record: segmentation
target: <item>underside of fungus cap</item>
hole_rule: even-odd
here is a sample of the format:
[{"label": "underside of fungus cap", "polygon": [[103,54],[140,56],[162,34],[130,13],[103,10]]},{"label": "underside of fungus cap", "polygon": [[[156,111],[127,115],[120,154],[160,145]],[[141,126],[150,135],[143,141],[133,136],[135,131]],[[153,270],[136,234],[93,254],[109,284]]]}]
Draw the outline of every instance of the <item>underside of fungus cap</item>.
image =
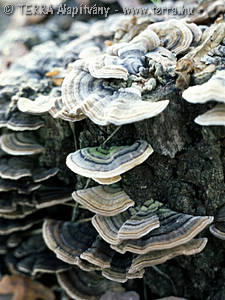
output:
[{"label": "underside of fungus cap", "polygon": [[155,229],[145,236],[140,239],[134,240],[130,240],[124,241],[118,245],[112,245],[111,247],[115,250],[121,253],[128,251],[138,254],[145,254],[150,251],[167,249],[175,247],[186,243],[192,239],[206,227],[213,222],[214,217],[204,216],[206,217],[197,216],[193,216],[175,212],[165,207],[161,207],[157,213],[160,221],[160,228]]},{"label": "underside of fungus cap", "polygon": [[0,138],[0,146],[2,150],[11,155],[30,155],[42,153],[44,151],[44,147],[40,145],[36,142],[34,137],[30,133],[26,132],[28,133],[17,133],[3,134]]},{"label": "underside of fungus cap", "polygon": [[200,115],[194,120],[195,122],[196,123],[203,126],[213,126],[220,125],[225,126],[225,104],[221,104],[214,107],[214,108],[201,115]]},{"label": "underside of fungus cap", "polygon": [[80,256],[80,254],[89,248],[92,244],[96,238],[97,233],[90,223],[77,224],[72,222],[67,221],[45,220],[43,227],[43,237],[45,242],[49,249],[55,252],[56,256],[60,259],[67,263],[71,264],[75,264],[76,258]]},{"label": "underside of fungus cap", "polygon": [[111,216],[116,215],[124,211],[130,207],[134,205],[134,201],[130,199],[130,197],[122,190],[118,184],[106,186],[102,185],[91,188],[80,190],[73,192],[72,196],[75,201],[82,205],[87,209],[91,211],[100,215],[107,216]]},{"label": "underside of fungus cap", "polygon": [[104,185],[111,185],[115,183],[117,183],[123,178],[119,175],[117,176],[106,178],[99,178],[93,177],[92,179],[98,183]]},{"label": "underside of fungus cap", "polygon": [[141,270],[145,268],[163,263],[167,261],[168,260],[180,255],[193,255],[198,253],[202,251],[205,247],[207,243],[207,238],[203,238],[199,239],[193,239],[186,243],[169,249],[152,251],[148,253],[143,255],[139,255],[135,258],[133,259],[129,272],[133,273]]},{"label": "underside of fungus cap", "polygon": [[108,280],[99,275],[95,272],[85,272],[77,268],[64,272],[57,274],[57,278],[60,285],[67,293],[71,298],[79,300],[98,300],[100,296],[109,290],[114,291],[119,291],[117,292],[123,291],[123,288],[117,283]]},{"label": "underside of fungus cap", "polygon": [[103,147],[91,147],[82,149],[68,155],[66,162],[67,166],[75,173],[79,174],[86,177],[95,178],[110,178],[121,174],[129,170],[145,161],[153,152],[152,147],[146,142],[141,140],[136,142],[130,146],[113,146],[106,149],[101,148]]},{"label": "underside of fungus cap", "polygon": [[198,103],[202,104],[207,102],[210,101],[215,101],[223,103],[225,103],[225,70],[219,70],[206,82],[200,85],[198,85],[190,87],[183,92],[183,98],[187,101],[191,103]]}]

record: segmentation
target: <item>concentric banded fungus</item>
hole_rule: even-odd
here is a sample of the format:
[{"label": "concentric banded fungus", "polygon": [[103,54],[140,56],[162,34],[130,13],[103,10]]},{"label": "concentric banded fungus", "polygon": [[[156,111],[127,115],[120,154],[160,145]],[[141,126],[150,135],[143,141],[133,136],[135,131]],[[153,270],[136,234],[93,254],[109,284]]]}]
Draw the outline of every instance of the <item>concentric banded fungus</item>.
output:
[{"label": "concentric banded fungus", "polygon": [[196,117],[194,121],[198,124],[203,126],[216,125],[221,125],[225,126],[225,105],[221,104],[222,105],[218,105],[212,109],[203,114]]},{"label": "concentric banded fungus", "polygon": [[66,121],[73,122],[82,120],[86,118],[86,116],[81,114],[77,115],[78,114],[71,113],[66,109],[64,107],[62,102],[62,98],[60,97],[56,97],[58,98],[55,98],[54,104],[48,111],[49,114],[54,118],[59,118]]},{"label": "concentric banded fungus", "polygon": [[7,115],[5,111],[1,112],[0,113],[0,128],[5,127],[12,130],[16,131],[35,130],[39,129],[40,128],[44,125],[44,121],[37,117],[31,116],[27,114],[23,114],[20,112],[14,112],[9,118],[8,113]]},{"label": "concentric banded fungus", "polygon": [[191,103],[205,103],[209,101],[215,101],[225,103],[225,70],[220,70],[215,73],[207,82],[200,85],[198,85],[190,87],[184,91],[182,97],[186,100]]},{"label": "concentric banded fungus", "polygon": [[114,291],[119,291],[119,292],[123,290],[121,286],[117,283],[113,282],[101,277],[101,276],[94,272],[85,272],[76,268],[65,272],[57,274],[57,278],[60,285],[67,293],[72,299],[83,300],[98,300],[100,296],[109,290]]},{"label": "concentric banded fungus", "polygon": [[17,272],[21,272],[29,274],[34,276],[38,273],[54,273],[64,271],[71,267],[55,257],[54,253],[48,250],[43,240],[42,235],[34,235],[23,241],[8,257],[8,262],[13,264]]},{"label": "concentric banded fungus", "polygon": [[25,177],[32,177],[33,181],[38,183],[48,179],[57,174],[58,170],[57,168],[48,169],[42,168],[36,168],[35,170],[34,164],[34,160],[28,157],[10,157],[8,158],[0,158],[0,177],[4,179],[16,180],[21,179]]},{"label": "concentric banded fungus", "polygon": [[158,216],[154,212],[151,208],[145,211],[139,211],[134,209],[130,209],[118,215],[110,217],[101,216],[96,214],[92,219],[92,223],[98,232],[101,237],[108,243],[113,245],[117,245],[123,241],[121,240],[138,239],[147,234],[151,231],[159,227],[160,225]]},{"label": "concentric banded fungus", "polygon": [[50,249],[55,253],[58,258],[70,264],[76,264],[76,258],[80,256],[81,253],[90,248],[95,239],[96,239],[97,233],[92,226],[88,223],[80,224],[76,224],[71,222],[67,222],[51,220],[45,220],[43,227],[43,237],[45,242],[49,249]]},{"label": "concentric banded fungus", "polygon": [[62,100],[66,110],[71,113],[75,114],[79,117],[85,115],[91,119],[94,123],[104,126],[110,124],[121,125],[130,123],[153,117],[161,113],[167,106],[169,102],[168,100],[159,101],[154,103],[146,101],[142,101],[141,94],[141,88],[136,86],[123,88],[116,90],[109,86],[102,80],[93,78],[89,72],[85,60],[80,60],[75,62],[72,69],[65,78],[62,85]]},{"label": "concentric banded fungus", "polygon": [[10,134],[6,134],[1,136],[0,139],[0,146],[2,150],[9,154],[14,155],[29,155],[38,154],[44,151],[44,147],[36,143],[33,137],[23,133],[12,133]]},{"label": "concentric banded fungus", "polygon": [[145,236],[140,239],[123,241],[118,245],[112,245],[111,247],[120,253],[124,253],[128,251],[138,254],[145,254],[150,251],[167,249],[181,245],[188,242],[193,238],[207,226],[213,222],[213,217],[205,216],[206,217],[197,216],[193,216],[175,212],[167,208],[163,207],[159,207],[159,209],[156,214],[158,215],[160,222],[160,228],[155,229]]},{"label": "concentric banded fungus", "polygon": [[113,256],[115,253],[115,251],[110,248],[109,245],[100,238],[97,237],[97,238],[94,242],[91,247],[82,253],[80,257],[84,260],[92,264],[101,268],[102,269],[106,268],[110,268],[111,261]]},{"label": "concentric banded fungus", "polygon": [[127,80],[128,78],[128,70],[118,63],[120,63],[118,57],[108,55],[104,54],[104,55],[97,56],[96,58],[92,59],[91,60],[88,66],[89,71],[92,76],[96,78],[111,78]]},{"label": "concentric banded fungus", "polygon": [[133,259],[129,272],[133,273],[141,270],[145,268],[166,262],[168,260],[180,255],[193,255],[198,253],[202,251],[205,247],[207,243],[207,239],[205,238],[201,238],[203,239],[193,239],[186,243],[175,247],[170,249],[152,251],[144,255],[139,255],[135,258]]},{"label": "concentric banded fungus", "polygon": [[56,273],[65,271],[71,268],[71,266],[56,258],[54,254],[54,253],[46,251],[39,253],[35,254],[31,254],[31,255],[18,260],[18,263],[16,264],[16,268],[21,272],[34,276],[41,273]]},{"label": "concentric banded fungus", "polygon": [[80,268],[82,270],[87,272],[100,271],[101,271],[101,268],[88,262],[89,261],[86,261],[80,258],[76,258],[76,266]]},{"label": "concentric banded fungus", "polygon": [[102,271],[102,275],[107,278],[114,281],[124,283],[122,282],[126,282],[128,279],[137,278],[142,278],[145,270],[141,270],[135,273],[128,273],[129,270],[133,260],[133,254],[129,253],[122,255],[118,253],[115,253],[111,261],[109,269],[103,269]]},{"label": "concentric banded fungus", "polygon": [[113,146],[108,149],[103,149],[100,145],[100,147],[85,148],[77,151],[68,155],[66,162],[67,166],[74,172],[86,177],[94,178],[111,178],[119,175],[127,171],[140,164],[148,158],[153,152],[152,147],[146,142],[140,140],[130,146]]},{"label": "concentric banded fungus", "polygon": [[60,204],[65,203],[72,200],[71,194],[71,190],[69,188],[59,187],[58,188],[54,187],[48,187],[42,186],[38,191],[33,194],[33,198],[31,203],[34,205],[36,209],[40,209],[53,206]]},{"label": "concentric banded fungus", "polygon": [[[215,101],[225,103],[225,84],[224,86],[225,78],[224,80],[225,74],[225,70],[220,70],[215,73],[207,82],[201,85],[197,85],[189,88],[183,92],[183,98],[191,103],[205,103],[209,101]],[[195,122],[200,125],[206,126],[213,125],[225,125],[225,104],[221,104],[199,116],[195,120]],[[201,92],[204,91],[204,93]]]},{"label": "concentric banded fungus", "polygon": [[0,177],[4,179],[18,180],[18,179],[29,176],[30,178],[32,175],[32,171],[33,161],[26,157],[22,158],[16,157],[15,157],[7,159],[8,158],[1,158],[0,161]]},{"label": "concentric banded fungus", "polygon": [[173,19],[174,20],[169,20],[162,22],[158,22],[154,24],[149,25],[148,29],[149,28],[155,32],[156,32],[164,46],[166,48],[170,50],[176,54],[179,54],[185,52],[190,46],[193,40],[193,37],[192,30],[190,30],[189,26],[182,21]]},{"label": "concentric banded fungus", "polygon": [[111,216],[116,215],[124,211],[130,207],[134,205],[134,201],[132,201],[126,193],[116,184],[115,185],[105,186],[99,186],[87,189],[75,191],[72,195],[73,199],[91,211],[100,215],[107,216]]},{"label": "concentric banded fungus", "polygon": [[225,240],[225,206],[221,207],[223,208],[218,209],[220,210],[216,213],[215,219],[215,223],[210,226],[210,232],[216,237],[220,239]]},{"label": "concentric banded fungus", "polygon": [[20,231],[24,231],[32,227],[33,225],[41,222],[43,218],[43,212],[39,212],[41,213],[36,213],[28,216],[22,219],[14,220],[9,220],[4,218],[0,218],[0,235],[6,235],[10,234],[14,232]]}]

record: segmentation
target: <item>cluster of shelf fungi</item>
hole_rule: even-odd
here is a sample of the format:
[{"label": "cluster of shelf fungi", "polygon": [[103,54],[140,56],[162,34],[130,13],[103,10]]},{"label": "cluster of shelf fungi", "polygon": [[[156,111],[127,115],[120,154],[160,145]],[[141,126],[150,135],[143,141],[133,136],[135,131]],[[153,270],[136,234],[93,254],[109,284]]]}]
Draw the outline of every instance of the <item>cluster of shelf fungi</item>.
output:
[{"label": "cluster of shelf fungi", "polygon": [[[191,215],[172,210],[165,204],[151,198],[139,200],[138,204],[123,189],[123,174],[146,161],[155,151],[148,141],[139,139],[127,144],[120,144],[113,139],[122,126],[158,116],[169,107],[170,101],[160,92],[169,85],[181,91],[184,100],[193,103],[220,102],[215,107],[195,119],[196,123],[203,126],[216,125],[225,125],[225,73],[224,69],[225,23],[219,14],[224,12],[220,1],[205,1],[203,14],[184,18],[168,16],[138,16],[112,15],[108,19],[89,23],[75,21],[67,33],[70,38],[80,28],[80,35],[68,42],[65,37],[58,43],[41,40],[43,33],[34,32],[28,26],[24,39],[35,34],[41,43],[26,52],[0,75],[0,253],[4,259],[4,268],[13,274],[24,274],[38,279],[45,273],[55,274],[58,283],[72,299],[98,299],[107,291],[124,292],[123,283],[130,279],[143,278],[146,268],[160,264],[179,255],[194,255],[204,250],[208,238],[196,236],[211,224],[210,230],[217,238],[225,239],[224,208],[219,211],[215,217]],[[45,164],[45,157],[53,155],[54,149],[49,150],[46,133],[49,125],[55,122],[54,129],[60,128],[50,137],[56,139],[62,135],[62,129],[66,126],[70,150],[63,165],[57,161],[57,167]],[[108,128],[108,138],[101,144],[78,149],[77,138],[77,121],[86,122],[86,118],[101,128]],[[69,174],[79,181],[80,176],[87,177],[86,186],[74,189],[62,175],[67,165]],[[82,215],[89,217],[71,219],[71,211],[75,213],[82,210]],[[12,37],[7,46],[18,41]],[[60,211],[66,214],[60,219]]]}]

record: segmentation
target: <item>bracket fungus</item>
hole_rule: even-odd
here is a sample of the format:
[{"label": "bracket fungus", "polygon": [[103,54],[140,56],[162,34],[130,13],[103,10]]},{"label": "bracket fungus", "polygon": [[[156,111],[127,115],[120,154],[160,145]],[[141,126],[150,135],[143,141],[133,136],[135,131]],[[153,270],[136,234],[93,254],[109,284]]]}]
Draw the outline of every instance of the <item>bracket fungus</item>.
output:
[{"label": "bracket fungus", "polygon": [[108,280],[102,277],[95,272],[85,272],[75,267],[74,269],[64,272],[57,274],[57,278],[60,285],[63,289],[65,289],[68,294],[72,299],[83,300],[98,300],[100,296],[109,290],[121,292],[124,289],[119,284]]},{"label": "bracket fungus", "polygon": [[215,216],[215,221],[209,228],[211,233],[216,237],[220,239],[225,240],[225,206],[223,206],[223,207],[219,209]]},{"label": "bracket fungus", "polygon": [[56,256],[60,259],[70,264],[76,264],[76,258],[79,258],[80,254],[89,248],[95,239],[97,235],[97,233],[91,225],[87,223],[81,224],[76,224],[72,222],[67,222],[52,220],[45,220],[43,227],[43,237],[45,242],[49,249],[55,252]]},{"label": "bracket fungus", "polygon": [[[225,87],[224,83],[225,79],[225,70],[219,70],[206,82],[200,85],[190,87],[183,92],[183,98],[187,101],[191,103],[198,103],[203,104],[209,101],[215,101],[223,104],[218,105],[214,107],[214,108],[199,116],[195,120],[196,123],[203,126],[216,125],[225,125]],[[201,92],[204,91],[204,93]]]},{"label": "bracket fungus", "polygon": [[175,247],[173,248],[161,250],[152,251],[148,253],[143,255],[139,255],[135,258],[134,258],[130,267],[129,272],[133,273],[145,268],[156,265],[161,264],[167,261],[168,260],[180,255],[193,255],[198,253],[202,251],[205,247],[207,243],[207,238],[203,238],[201,239],[193,239],[186,243]]},{"label": "bracket fungus", "polygon": [[33,135],[29,135],[24,133],[9,133],[11,134],[6,134],[1,136],[0,139],[0,146],[2,150],[11,155],[32,155],[41,153],[44,151],[44,147],[36,143],[35,139],[34,139]]},{"label": "bracket fungus", "polygon": [[89,72],[87,65],[86,60],[78,60],[73,65],[73,67],[70,72],[66,75],[62,85],[62,101],[66,110],[71,112],[79,117],[84,115],[91,119],[96,124],[104,126],[109,124],[120,125],[126,124],[142,120],[147,118],[151,118],[161,113],[167,106],[169,102],[168,100],[164,100],[156,102],[142,101],[141,92],[141,88],[137,86],[126,87],[122,87],[116,90],[101,79],[94,78]]},{"label": "bracket fungus", "polygon": [[0,128],[4,128],[5,127],[11,130],[16,131],[25,131],[30,130],[28,131],[36,130],[44,126],[44,121],[37,117],[31,116],[27,114],[23,114],[20,112],[15,112],[11,114],[6,112],[4,109],[2,112],[0,110]]},{"label": "bracket fungus", "polygon": [[89,177],[94,179],[97,178],[109,179],[119,175],[131,169],[145,161],[153,152],[152,147],[145,141],[140,140],[136,142],[130,146],[112,146],[105,150],[103,147],[91,147],[79,150],[75,152],[68,155],[66,162],[67,166],[75,173],[79,174],[85,177]]},{"label": "bracket fungus", "polygon": [[[200,4],[204,11],[197,16],[170,16],[169,9],[183,9],[185,1],[164,1],[162,7],[167,8],[159,15],[132,16],[123,14],[116,14],[101,20],[88,21],[82,22],[62,14],[54,17],[49,15],[44,24],[6,30],[0,41],[0,61],[10,47],[15,48],[18,42],[27,47],[22,60],[19,55],[0,75],[0,254],[3,255],[1,270],[41,278],[55,284],[57,297],[59,293],[56,276],[62,299],[64,291],[73,299],[97,300],[108,291],[122,292],[121,284],[131,279],[143,278],[146,268],[161,264],[179,255],[192,255],[201,252],[207,244],[207,238],[194,238],[212,222],[214,217],[194,215],[213,210],[218,204],[209,191],[224,183],[222,164],[217,169],[217,158],[212,170],[207,170],[198,186],[179,167],[181,156],[178,152],[184,151],[191,174],[199,169],[190,157],[193,149],[199,151],[199,145],[211,143],[205,133],[203,138],[201,128],[194,128],[195,136],[191,139],[188,119],[190,111],[179,100],[179,89],[183,90],[191,84],[195,85],[183,91],[183,98],[192,103],[220,102],[216,107],[194,120],[200,125],[225,125],[224,77],[225,23],[222,15],[216,19],[219,13],[224,13],[224,0],[213,1],[207,0]],[[215,223],[210,226],[211,233],[225,240],[224,213],[223,207],[215,217]],[[11,285],[6,291],[12,298],[29,299],[20,292],[25,283],[20,279],[21,285],[16,292]],[[116,183],[122,179],[121,175],[147,160],[155,149],[156,154],[151,159],[151,165],[140,166],[123,177],[123,188]],[[150,287],[147,298],[163,296]],[[93,182],[69,172],[65,165],[74,173],[92,179],[102,185],[94,186]],[[223,163],[223,149],[217,147],[215,151]],[[175,143],[177,150],[173,156],[167,146]],[[182,280],[176,282],[179,294],[184,287]],[[38,298],[55,299],[51,294],[47,296],[38,294]],[[211,161],[213,156],[211,151],[203,156]],[[170,290],[166,285],[159,290],[161,294]],[[153,3],[140,9],[156,9]],[[155,279],[149,277],[145,283],[155,284]],[[194,0],[189,3],[196,11],[197,4]],[[196,136],[201,141],[194,146]],[[185,267],[188,271],[192,270],[189,263]],[[128,0],[120,0],[124,7]],[[176,212],[169,208],[177,206]],[[75,3],[71,8],[79,9]],[[203,189],[208,183],[207,192]],[[148,120],[160,114],[158,118]],[[152,141],[153,148],[147,141]],[[120,132],[114,136],[122,125]]]},{"label": "bracket fungus", "polygon": [[[163,206],[159,203],[158,207],[158,211],[154,212],[159,217],[160,227],[153,230],[143,237],[139,239],[135,239],[125,240],[116,245],[110,245],[113,249],[121,253],[125,253],[127,251],[138,254],[145,254],[150,251],[168,249],[180,245],[184,244],[192,239],[206,227],[213,222],[213,217],[207,216],[193,216],[185,214],[175,212]],[[151,203],[150,206],[151,209]]]},{"label": "bracket fungus", "polygon": [[130,197],[121,189],[119,185],[116,184],[107,186],[101,185],[96,187],[80,190],[73,192],[72,196],[75,201],[82,205],[86,208],[93,212],[103,216],[111,216],[116,215],[128,209],[129,207],[134,206],[134,201],[130,199]]},{"label": "bracket fungus", "polygon": [[184,53],[197,38],[198,42],[200,40],[199,36],[201,36],[201,30],[194,23],[190,25],[191,24],[187,24],[182,20],[171,19],[163,22],[159,22],[149,25],[149,28],[157,33],[164,47],[170,50],[176,54],[177,55],[181,53]]},{"label": "bracket fungus", "polygon": [[92,219],[92,223],[95,228],[98,232],[101,237],[108,243],[114,245],[118,245],[124,240],[134,239],[138,239],[146,235],[151,231],[159,227],[160,225],[158,216],[154,213],[155,207],[152,210],[151,208],[143,212],[141,206],[140,210],[132,208],[115,216],[107,217],[99,215],[95,215]]}]

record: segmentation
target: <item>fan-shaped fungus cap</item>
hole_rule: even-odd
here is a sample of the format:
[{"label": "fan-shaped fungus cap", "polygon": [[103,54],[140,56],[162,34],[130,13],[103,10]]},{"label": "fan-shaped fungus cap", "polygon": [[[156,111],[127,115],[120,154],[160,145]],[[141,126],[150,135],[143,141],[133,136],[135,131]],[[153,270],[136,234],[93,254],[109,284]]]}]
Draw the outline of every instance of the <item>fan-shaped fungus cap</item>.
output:
[{"label": "fan-shaped fungus cap", "polygon": [[21,157],[16,157],[10,158],[12,157],[8,158],[0,158],[0,177],[4,179],[18,180],[18,179],[29,176],[29,177],[32,176],[32,172],[33,162],[32,160],[26,157],[20,158]]},{"label": "fan-shaped fungus cap", "polygon": [[11,155],[29,155],[38,154],[44,151],[44,147],[36,143],[36,142],[33,136],[23,133],[12,133],[8,134],[3,134],[0,138],[0,146],[2,150]]},{"label": "fan-shaped fungus cap", "polygon": [[5,110],[2,113],[0,110],[0,128],[3,127],[5,127],[14,131],[36,130],[43,126],[44,125],[44,121],[37,117],[31,116],[27,114],[24,114],[20,112],[14,112],[8,117]]},{"label": "fan-shaped fungus cap", "polygon": [[193,239],[186,243],[175,247],[173,248],[161,250],[152,251],[148,253],[143,255],[139,255],[135,258],[133,259],[129,272],[133,273],[141,270],[145,268],[163,263],[167,261],[168,260],[180,255],[193,255],[198,253],[202,251],[205,247],[207,243],[207,238],[204,238],[200,239]]},{"label": "fan-shaped fungus cap", "polygon": [[83,206],[91,211],[100,215],[107,216],[111,216],[116,215],[126,210],[130,207],[134,205],[134,201],[132,201],[128,195],[120,188],[118,184],[106,186],[103,185],[91,188],[80,190],[73,192],[72,196],[74,200]]},{"label": "fan-shaped fungus cap", "polygon": [[31,254],[18,260],[16,267],[18,271],[34,276],[41,273],[56,273],[65,271],[71,268],[71,266],[58,259],[57,258],[52,252],[48,251],[44,251],[44,252],[37,253],[35,254]]},{"label": "fan-shaped fungus cap", "polygon": [[128,274],[128,272],[132,263],[133,258],[133,254],[129,253],[122,255],[118,253],[115,253],[111,261],[110,268],[102,270],[102,275],[107,278],[114,281],[122,283],[128,281],[130,274],[132,278],[142,278],[145,270],[141,270],[141,272],[138,271],[136,274],[132,273]]},{"label": "fan-shaped fungus cap", "polygon": [[142,101],[141,92],[141,88],[137,86],[115,89],[111,87],[103,80],[92,77],[88,70],[85,61],[79,60],[74,65],[72,69],[65,78],[62,85],[62,100],[66,110],[79,116],[84,114],[92,120],[96,124],[104,126],[109,124],[120,125],[136,122],[144,119],[151,118],[161,113],[167,106],[169,102],[168,100],[158,101],[159,102]]},{"label": "fan-shaped fungus cap", "polygon": [[87,272],[100,271],[101,271],[101,268],[88,262],[88,261],[82,259],[78,257],[77,257],[75,262],[76,266],[80,268],[82,270]]},{"label": "fan-shaped fungus cap", "polygon": [[183,98],[187,101],[191,103],[201,103],[201,104],[205,103],[209,101],[215,101],[225,103],[225,70],[219,70],[206,82],[200,85],[197,85],[190,87],[183,92]]},{"label": "fan-shaped fungus cap", "polygon": [[192,42],[194,37],[188,25],[184,22],[180,20],[172,19],[173,20],[169,20],[161,22],[157,22],[148,26],[150,29],[157,33],[161,41],[164,45],[164,47],[170,50],[176,54],[176,55],[185,52],[190,46]]},{"label": "fan-shaped fungus cap", "polygon": [[49,114],[54,118],[59,118],[66,121],[73,122],[82,120],[86,118],[86,116],[82,114],[75,114],[66,109],[63,104],[62,99],[61,97],[56,97],[53,105],[48,111]]},{"label": "fan-shaped fungus cap", "polygon": [[24,231],[32,227],[33,225],[41,222],[43,218],[43,211],[41,216],[41,213],[36,213],[28,216],[22,219],[16,219],[12,221],[13,220],[2,218],[0,218],[0,235],[6,235],[19,231]]},{"label": "fan-shaped fungus cap", "polygon": [[84,260],[85,260],[92,264],[101,268],[102,269],[106,268],[110,268],[111,261],[113,256],[115,253],[115,251],[111,249],[109,245],[100,238],[98,236],[97,238],[94,242],[91,247],[82,253],[80,257]]},{"label": "fan-shaped fungus cap", "polygon": [[20,111],[23,112],[36,115],[42,114],[48,112],[54,104],[55,98],[51,96],[40,95],[42,96],[38,96],[35,100],[31,100],[27,98],[22,97],[18,99],[17,106]]},{"label": "fan-shaped fungus cap", "polygon": [[91,75],[96,78],[111,78],[127,80],[128,78],[128,71],[122,65],[122,63],[118,57],[105,54],[101,55],[100,55],[93,59],[91,59],[89,65],[88,63],[88,68]]},{"label": "fan-shaped fungus cap", "polygon": [[33,169],[35,170],[31,173],[34,175],[32,175],[34,182],[42,182],[49,179],[50,178],[55,176],[59,171],[59,169],[57,168],[46,169],[44,168],[36,168],[38,169]]},{"label": "fan-shaped fungus cap", "polygon": [[150,251],[167,249],[181,245],[188,242],[193,238],[207,226],[213,222],[214,217],[204,216],[205,217],[197,216],[193,216],[185,214],[175,212],[169,209],[164,207],[160,207],[157,213],[160,221],[160,228],[155,229],[145,236],[140,239],[134,240],[130,240],[124,241],[118,245],[112,245],[111,247],[115,250],[121,253],[128,251],[138,254],[145,254]]},{"label": "fan-shaped fungus cap", "polygon": [[225,126],[225,105],[223,104],[221,104],[214,107],[214,108],[201,115],[195,118],[195,122],[200,125],[204,126],[217,125],[221,125]]},{"label": "fan-shaped fungus cap", "polygon": [[158,216],[151,211],[153,210],[150,209],[144,212],[138,212],[134,209],[128,209],[127,211],[123,212],[118,215],[110,217],[101,216],[96,214],[92,219],[92,223],[94,227],[95,227],[99,234],[104,240],[110,244],[115,245],[119,244],[124,240],[134,239],[138,239],[147,234],[154,229],[159,227],[160,225]]},{"label": "fan-shaped fungus cap", "polygon": [[42,186],[38,191],[33,194],[33,201],[30,203],[34,204],[35,208],[38,209],[49,207],[60,204],[65,203],[72,200],[71,191],[70,189],[62,187],[57,187],[59,188],[53,187],[49,187]]},{"label": "fan-shaped fungus cap", "polygon": [[130,146],[113,146],[106,149],[101,148],[103,147],[91,147],[82,149],[68,155],[66,162],[67,166],[74,172],[81,175],[87,177],[96,178],[111,178],[119,175],[129,170],[145,161],[153,152],[152,147],[146,142],[141,140],[136,142]]},{"label": "fan-shaped fungus cap", "polygon": [[57,257],[67,263],[72,264],[76,264],[76,258],[80,256],[81,253],[90,248],[95,239],[96,239],[97,233],[94,229],[89,223],[77,224],[71,222],[67,222],[52,220],[45,220],[43,227],[43,237],[45,242],[49,249],[50,249],[55,253]]},{"label": "fan-shaped fungus cap", "polygon": [[57,274],[57,278],[60,285],[66,292],[71,298],[79,300],[98,300],[100,296],[108,290],[117,291],[123,291],[122,287],[117,283],[108,280],[102,277],[94,272],[85,272],[79,269],[74,269],[64,272]]}]

